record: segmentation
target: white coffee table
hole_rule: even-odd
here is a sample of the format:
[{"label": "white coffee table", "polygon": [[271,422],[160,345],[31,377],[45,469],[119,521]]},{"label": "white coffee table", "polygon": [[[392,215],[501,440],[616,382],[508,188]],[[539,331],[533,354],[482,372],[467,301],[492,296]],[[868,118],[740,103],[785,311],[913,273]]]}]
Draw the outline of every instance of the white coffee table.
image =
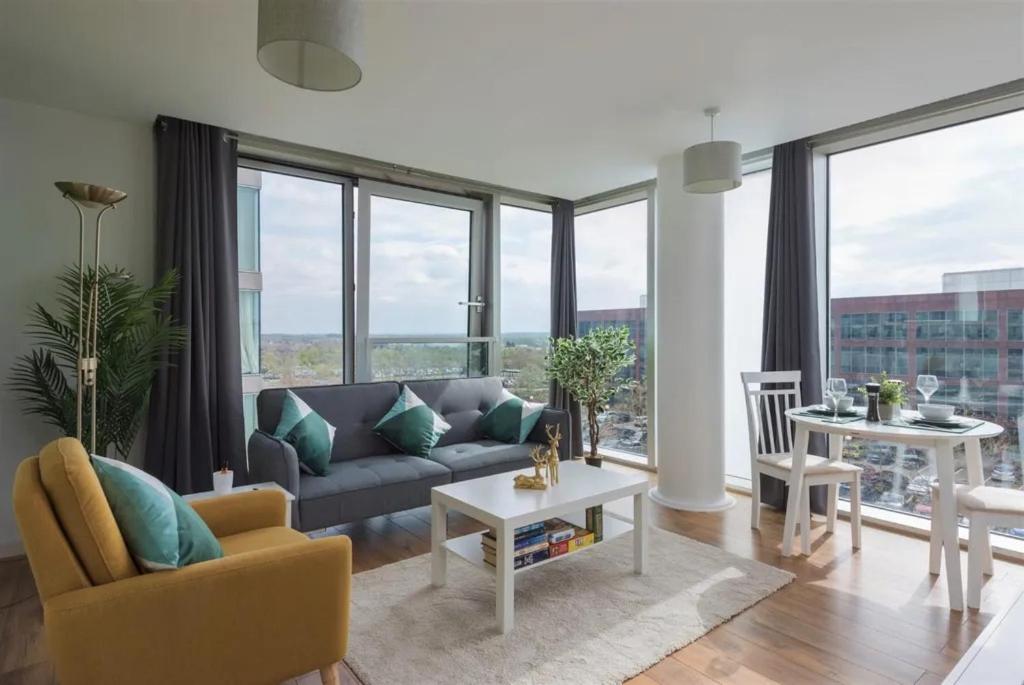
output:
[{"label": "white coffee table", "polygon": [[[292,524],[292,503],[296,497],[293,494],[275,482],[258,483],[233,487],[228,494],[234,494],[251,491],[266,490],[276,490],[282,492],[285,497],[285,526],[290,528]],[[191,494],[182,496],[182,499],[186,501],[193,501],[209,499],[217,497],[224,496],[211,490]]]},{"label": "white coffee table", "polygon": [[[432,489],[431,580],[434,586],[445,586],[448,552],[454,553],[473,564],[496,575],[496,615],[501,632],[506,635],[514,625],[514,575],[584,552],[635,529],[633,552],[635,573],[644,574],[646,565],[647,511],[648,478],[644,474],[620,472],[588,466],[580,462],[561,462],[560,467],[560,482],[543,491],[513,488],[513,477],[520,473],[533,475],[533,468],[439,486]],[[556,517],[582,527],[586,508],[633,496],[634,514],[632,521],[604,511],[603,520],[603,541],[569,554],[555,557],[517,570],[513,569],[515,528]],[[480,532],[447,541],[447,514],[449,510],[458,511],[496,530],[497,556],[495,568],[484,562]]]}]

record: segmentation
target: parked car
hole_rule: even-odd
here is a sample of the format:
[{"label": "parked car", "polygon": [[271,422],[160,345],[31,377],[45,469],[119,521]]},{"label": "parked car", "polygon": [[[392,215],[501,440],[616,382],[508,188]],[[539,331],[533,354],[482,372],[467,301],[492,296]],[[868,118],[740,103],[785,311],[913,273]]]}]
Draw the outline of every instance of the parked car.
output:
[{"label": "parked car", "polygon": [[1014,483],[1017,479],[1016,470],[1014,465],[1006,461],[1001,461],[994,466],[991,476],[991,480],[1003,483]]}]

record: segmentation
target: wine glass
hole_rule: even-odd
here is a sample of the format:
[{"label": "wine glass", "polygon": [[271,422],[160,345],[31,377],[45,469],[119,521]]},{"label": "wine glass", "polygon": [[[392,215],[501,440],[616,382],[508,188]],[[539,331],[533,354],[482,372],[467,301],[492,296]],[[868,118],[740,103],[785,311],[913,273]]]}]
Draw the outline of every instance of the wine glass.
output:
[{"label": "wine glass", "polygon": [[916,389],[924,396],[925,404],[929,403],[932,396],[939,388],[939,383],[936,375],[929,375],[923,374],[917,376]]},{"label": "wine glass", "polygon": [[832,399],[834,410],[833,422],[838,422],[838,416],[839,402],[847,395],[847,384],[845,379],[841,378],[828,378],[826,385],[826,392],[829,398]]}]

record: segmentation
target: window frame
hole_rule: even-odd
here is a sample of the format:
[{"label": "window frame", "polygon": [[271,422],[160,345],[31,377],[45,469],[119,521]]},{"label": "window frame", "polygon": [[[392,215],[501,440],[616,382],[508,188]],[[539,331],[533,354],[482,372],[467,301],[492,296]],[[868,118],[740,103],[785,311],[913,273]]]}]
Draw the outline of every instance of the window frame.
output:
[{"label": "window frame", "polygon": [[[486,218],[487,203],[481,199],[366,179],[359,179],[357,196],[358,214],[355,239],[356,247],[356,278],[353,287],[355,298],[354,382],[373,382],[371,359],[374,344],[454,343],[467,345],[467,359],[472,344],[486,345],[485,376],[493,371],[495,343],[492,324],[494,305],[490,297],[494,292],[488,276],[492,269]],[[470,213],[468,301],[482,301],[485,305],[481,308],[467,306],[467,335],[371,335],[369,328],[370,286],[372,275],[370,266],[372,223],[371,203],[374,196],[415,203],[462,210]]]},{"label": "window frame", "polygon": [[[342,299],[343,383],[354,383],[355,281],[354,214],[355,210],[354,195],[355,179],[340,174],[304,167],[300,167],[259,158],[240,155],[237,162],[239,172],[245,169],[331,183],[341,187],[342,205],[341,209],[342,223]],[[255,376],[243,373],[243,394],[257,394],[262,388],[262,346],[258,336],[261,373]],[[240,290],[257,290],[262,292],[262,272],[240,272]],[[258,284],[258,287],[243,287],[243,277],[248,283]],[[257,236],[257,249],[260,250],[260,236]]]},{"label": "window frame", "polygon": [[[808,142],[812,152],[815,195],[815,231],[822,249],[817,254],[819,281],[824,287],[819,289],[819,344],[822,378],[826,378],[833,363],[829,332],[831,324],[831,251],[830,160],[833,155],[882,144],[1024,110],[1024,94],[1018,92],[1009,94],[996,94],[993,98],[972,102],[961,102],[944,109],[945,102],[933,106],[934,111],[915,112],[902,118],[897,114],[889,123],[883,125],[873,122],[810,138]],[[909,529],[918,528],[917,517],[907,512],[899,512],[865,503],[865,519],[892,522]],[[1021,539],[997,535],[992,538],[994,548],[1017,550],[1024,549]],[[910,326],[926,325],[929,331],[928,342],[941,341],[944,354],[947,337],[945,331],[941,338],[931,337],[931,325],[937,322],[929,316],[927,321],[906,319],[908,339]],[[977,342],[985,341],[983,316],[979,316],[983,336]],[[921,356],[917,353],[916,372],[920,373]],[[954,341],[964,347],[965,336]],[[848,503],[840,502],[841,509],[848,510]],[[921,344],[923,339],[915,335],[915,343]],[[934,349],[934,345],[927,345],[928,350]]]},{"label": "window frame", "polygon": [[[646,237],[646,268],[645,354],[647,430],[647,452],[646,457],[601,446],[599,450],[602,457],[615,462],[657,470],[657,433],[656,372],[657,356],[655,343],[656,339],[656,316],[657,302],[655,261],[657,253],[655,222],[656,214],[655,183],[640,188],[632,187],[608,194],[594,201],[584,201],[574,205],[574,220],[584,215],[646,200],[647,204]],[[580,238],[577,232],[576,238],[577,244]]]}]

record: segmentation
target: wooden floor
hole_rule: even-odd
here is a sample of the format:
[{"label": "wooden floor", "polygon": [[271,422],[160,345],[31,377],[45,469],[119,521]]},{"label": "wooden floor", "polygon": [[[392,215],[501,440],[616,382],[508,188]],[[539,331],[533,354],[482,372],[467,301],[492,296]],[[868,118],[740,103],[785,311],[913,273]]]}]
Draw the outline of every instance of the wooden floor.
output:
[{"label": "wooden floor", "polygon": [[[796,685],[804,683],[938,683],[994,615],[1024,589],[1024,566],[996,560],[994,577],[984,587],[982,612],[948,612],[945,578],[927,574],[928,542],[869,527],[864,528],[862,551],[851,551],[849,525],[840,520],[835,536],[826,535],[824,520],[816,516],[811,557],[781,558],[782,515],[764,510],[760,533],[749,529],[750,499],[741,497],[733,510],[715,514],[680,513],[651,505],[654,525],[793,572],[796,581],[628,682],[634,685],[769,683]],[[42,635],[41,610],[25,560],[0,561],[0,684],[55,683]],[[352,538],[356,573],[429,552],[429,508],[424,508],[331,529],[325,534],[346,534]],[[448,532],[454,537],[481,529],[472,519],[452,514]],[[340,682],[351,685],[360,681],[345,667]],[[291,682],[312,685],[320,681],[314,673]]]}]

